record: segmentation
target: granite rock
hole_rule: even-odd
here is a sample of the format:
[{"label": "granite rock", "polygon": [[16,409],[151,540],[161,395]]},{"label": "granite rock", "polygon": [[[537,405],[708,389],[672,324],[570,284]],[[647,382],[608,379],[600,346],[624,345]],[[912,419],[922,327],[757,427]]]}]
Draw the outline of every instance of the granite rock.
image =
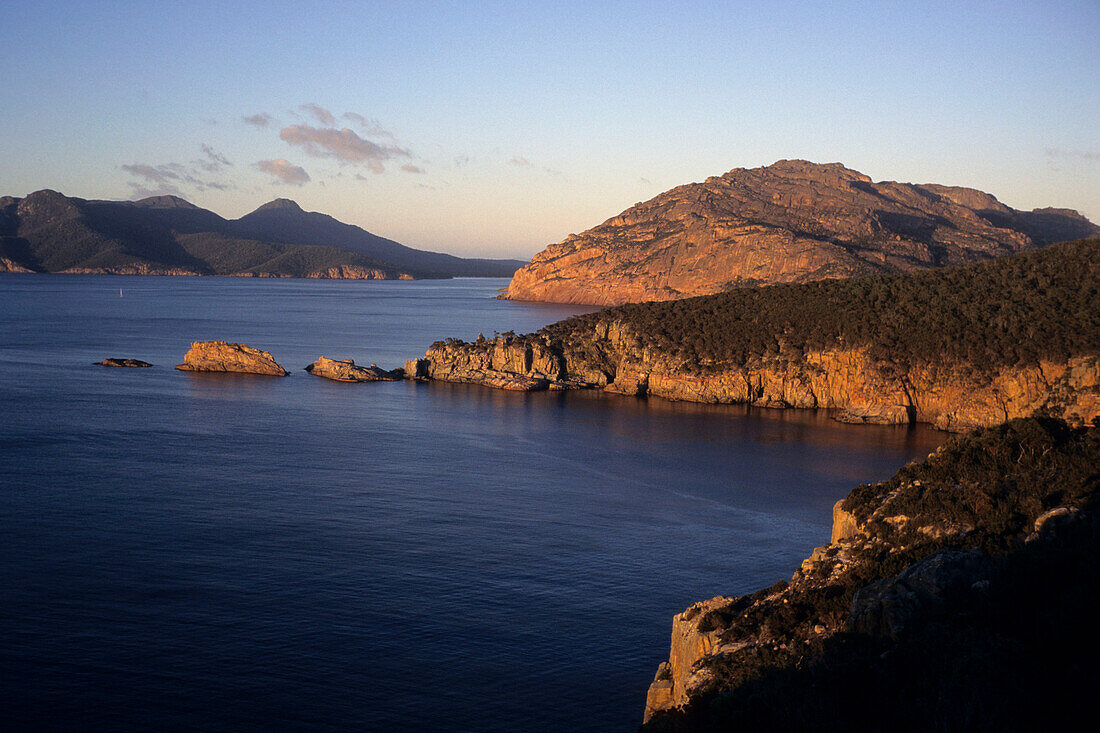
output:
[{"label": "granite rock", "polygon": [[271,354],[244,344],[222,341],[193,342],[182,363],[174,368],[184,371],[238,373],[281,376],[286,376],[290,373],[277,363]]}]

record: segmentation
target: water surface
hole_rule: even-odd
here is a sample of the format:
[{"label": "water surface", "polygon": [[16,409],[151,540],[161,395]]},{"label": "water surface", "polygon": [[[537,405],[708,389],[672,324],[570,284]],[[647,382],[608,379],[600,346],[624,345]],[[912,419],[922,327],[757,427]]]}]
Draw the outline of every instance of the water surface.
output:
[{"label": "water surface", "polygon": [[[671,616],[698,599],[750,591],[787,577],[814,546],[828,541],[830,505],[859,482],[884,479],[906,461],[926,455],[944,436],[926,429],[838,425],[822,413],[683,404],[591,393],[515,394],[473,386],[411,383],[337,384],[300,371],[320,354],[395,367],[438,339],[530,331],[578,309],[491,300],[503,280],[384,282],[0,275],[0,606],[0,719],[23,725],[131,729],[633,730],[640,721],[646,687],[667,651]],[[191,340],[237,340],[271,351],[294,375],[288,378],[187,374],[173,370]],[[90,364],[110,355],[154,362],[152,369],[107,369]]]}]

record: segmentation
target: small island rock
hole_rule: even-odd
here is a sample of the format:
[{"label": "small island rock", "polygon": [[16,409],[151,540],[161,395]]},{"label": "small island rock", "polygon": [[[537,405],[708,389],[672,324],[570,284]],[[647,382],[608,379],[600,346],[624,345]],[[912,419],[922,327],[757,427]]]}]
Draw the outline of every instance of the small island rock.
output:
[{"label": "small island rock", "polygon": [[151,367],[152,364],[138,359],[122,358],[107,358],[102,361],[94,364],[109,367],[128,367],[132,368]]},{"label": "small island rock", "polygon": [[388,381],[396,381],[402,379],[404,375],[403,370],[398,369],[387,371],[372,363],[369,367],[356,366],[352,359],[336,360],[321,356],[313,363],[305,367],[306,371],[314,375],[341,382]]},{"label": "small island rock", "polygon": [[240,373],[283,376],[290,374],[277,363],[270,353],[243,344],[221,341],[205,341],[193,342],[184,359],[184,363],[176,365],[176,369],[187,371]]}]

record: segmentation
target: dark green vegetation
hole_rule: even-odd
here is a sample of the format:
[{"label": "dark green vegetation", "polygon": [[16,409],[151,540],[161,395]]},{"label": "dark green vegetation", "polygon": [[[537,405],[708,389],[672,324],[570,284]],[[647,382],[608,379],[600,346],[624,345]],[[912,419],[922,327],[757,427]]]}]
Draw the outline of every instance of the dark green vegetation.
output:
[{"label": "dark green vegetation", "polygon": [[[776,641],[754,645],[710,665],[715,681],[683,710],[660,714],[643,729],[647,731],[875,731],[1076,730],[1100,675],[1100,644],[1093,628],[1100,606],[1100,428],[1073,430],[1057,420],[1027,418],[953,439],[925,463],[907,466],[888,482],[856,488],[844,504],[867,524],[867,540],[855,544],[855,569],[846,575],[824,574],[777,604],[762,608],[754,604],[787,587],[783,584],[741,599],[708,622],[711,628],[731,628],[722,638],[761,634]],[[806,624],[828,619],[840,615],[842,632],[824,637],[805,632]],[[914,569],[948,569],[933,583],[913,581]],[[1053,506],[1066,509],[1034,532],[1035,520]],[[927,524],[964,530],[937,536],[916,529]],[[882,519],[905,512],[913,521],[896,526]],[[932,603],[924,591],[929,587],[944,591]]]},{"label": "dark green vegetation", "polygon": [[800,360],[804,352],[841,348],[866,347],[874,359],[901,367],[933,363],[966,364],[979,371],[1100,351],[1100,237],[1050,246],[1033,252],[958,267],[801,284],[737,289],[722,293],[675,301],[623,305],[553,324],[543,331],[559,342],[575,342],[577,334],[591,332],[597,323],[621,320],[646,346],[691,369],[728,368],[762,356]]},{"label": "dark green vegetation", "polygon": [[441,278],[459,276],[509,276],[524,263],[511,260],[477,260],[412,249],[322,214],[302,211],[295,203],[280,198],[237,220],[228,220],[176,197],[164,196],[133,202],[87,201],[44,189],[21,199],[0,197],[0,256],[18,267],[37,272],[94,271],[229,275],[235,274],[304,277],[326,275],[330,269],[353,268],[380,277]]},{"label": "dark green vegetation", "polygon": [[1063,421],[1048,419],[1020,419],[952,440],[939,448],[931,460],[905,466],[890,480],[881,484],[859,486],[844,500],[842,507],[853,515],[868,534],[902,545],[915,545],[921,537],[895,528],[874,513],[888,494],[891,515],[934,517],[940,525],[973,528],[964,536],[951,540],[992,552],[1002,547],[1006,539],[1028,532],[1036,517],[1057,506],[1078,505],[1091,498],[1100,487],[1100,430],[1070,430]]}]

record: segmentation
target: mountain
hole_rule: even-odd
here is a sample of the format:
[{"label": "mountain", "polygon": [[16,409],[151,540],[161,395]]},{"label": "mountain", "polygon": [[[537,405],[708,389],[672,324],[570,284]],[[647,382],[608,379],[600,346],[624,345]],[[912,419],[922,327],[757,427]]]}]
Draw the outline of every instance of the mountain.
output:
[{"label": "mountain", "polygon": [[477,260],[412,249],[321,214],[304,212],[293,202],[280,198],[237,220],[228,220],[175,196],[158,196],[135,201],[98,201],[67,197],[53,190],[41,190],[22,198],[0,197],[0,271],[138,274],[216,275],[374,279],[444,278],[458,276],[510,276],[523,262],[510,260]]},{"label": "mountain", "polygon": [[366,231],[356,226],[345,224],[326,214],[303,211],[295,202],[285,199],[277,199],[232,222],[232,228],[240,237],[292,244],[323,244],[343,249],[402,268],[438,277],[471,276],[511,277],[526,262],[519,260],[465,259],[446,254],[413,249]]},{"label": "mountain", "polygon": [[721,176],[674,188],[589,230],[547,247],[514,276],[505,296],[510,299],[610,305],[651,300],[669,300],[724,291],[735,287],[786,282],[802,282],[964,263],[1035,248],[1054,242],[1097,235],[1100,229],[1076,212],[1063,209],[1013,210],[989,194],[969,188],[871,181],[867,176],[836,163],[828,164],[784,160],[763,168],[733,170]]}]

